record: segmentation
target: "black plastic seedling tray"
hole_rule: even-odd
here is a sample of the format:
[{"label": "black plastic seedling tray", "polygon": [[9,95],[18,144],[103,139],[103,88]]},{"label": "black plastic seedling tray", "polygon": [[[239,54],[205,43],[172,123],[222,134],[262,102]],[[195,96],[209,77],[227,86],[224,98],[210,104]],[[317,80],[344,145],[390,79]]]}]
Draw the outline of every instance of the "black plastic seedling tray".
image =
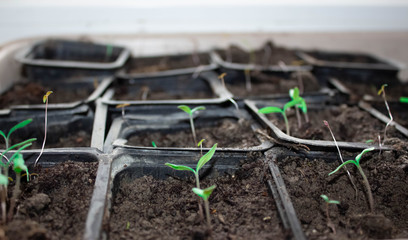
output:
[{"label": "black plastic seedling tray", "polygon": [[[88,216],[85,235],[84,239],[101,239],[109,234],[108,229],[103,227],[109,225],[113,198],[118,190],[122,181],[128,181],[145,176],[152,176],[158,179],[165,179],[171,176],[181,179],[191,177],[191,173],[183,171],[176,171],[164,165],[165,162],[171,162],[175,164],[181,164],[193,167],[197,164],[197,159],[201,156],[199,152],[183,151],[148,150],[117,148],[108,156],[104,156],[104,160],[101,161],[98,171],[97,181]],[[246,152],[236,152],[217,150],[211,161],[200,171],[201,180],[205,182],[205,179],[227,174],[232,175],[244,161],[254,161],[255,158],[250,158]],[[262,160],[264,157],[261,153],[258,158]]]},{"label": "black plastic seedling tray", "polygon": [[130,51],[125,48],[106,44],[105,45],[86,42],[52,39],[50,40],[45,40],[35,43],[31,46],[21,51],[16,55],[16,59],[24,65],[24,72],[30,80],[44,80],[53,81],[62,78],[66,79],[69,78],[74,79],[78,77],[89,76],[102,76],[113,75],[118,69],[122,68],[130,55]]},{"label": "black plastic seedling tray", "polygon": [[[149,132],[147,139],[152,134],[158,134],[166,139],[168,134],[176,133],[182,131],[188,132],[187,138],[192,140],[189,119],[187,114],[179,109],[174,105],[160,105],[144,106],[132,105],[126,110],[124,118],[120,109],[109,107],[107,120],[109,129],[104,145],[104,151],[109,152],[116,147],[120,147],[156,150],[149,141],[149,145],[128,144],[128,140],[133,136],[144,135]],[[271,143],[258,134],[257,129],[261,130],[263,127],[260,121],[253,117],[253,113],[242,103],[239,103],[241,109],[237,110],[231,103],[223,104],[203,104],[207,109],[194,115],[194,123],[197,131],[203,128],[215,127],[225,121],[237,127],[242,128],[242,131],[252,134],[252,138],[259,143],[243,148],[229,146],[226,148],[219,144],[219,148],[235,151],[262,151],[271,147]],[[192,145],[184,146],[178,146],[176,142],[169,146],[161,146],[160,138],[151,140],[157,144],[157,149],[199,151],[201,149]],[[218,135],[210,137],[216,142],[215,138],[222,138],[222,133]],[[198,104],[190,105],[191,108],[198,106]],[[242,124],[246,121],[250,125]],[[202,133],[206,136],[206,131]],[[201,139],[199,133],[197,137]],[[240,135],[235,137],[239,139]]]},{"label": "black plastic seedling tray", "polygon": [[307,63],[313,66],[313,71],[316,75],[324,78],[333,77],[337,77],[342,80],[356,81],[361,82],[382,84],[387,83],[392,84],[398,82],[397,74],[401,68],[400,64],[391,61],[371,54],[361,53],[335,52],[315,51],[300,51],[297,55]]},{"label": "black plastic seedling tray", "polygon": [[159,56],[139,57],[135,57],[131,58],[125,66],[124,70],[118,73],[117,76],[118,78],[127,79],[138,78],[148,76],[160,76],[167,75],[186,74],[190,74],[196,77],[202,72],[215,70],[218,66],[214,63],[211,60],[209,53],[200,53],[196,54],[185,54],[173,55]]},{"label": "black plastic seedling tray", "polygon": [[109,102],[111,104],[129,103],[136,104],[149,104],[153,103],[160,104],[179,104],[192,102],[196,101],[201,102],[205,100],[209,102],[224,102],[227,94],[217,79],[216,80],[217,75],[212,72],[202,72],[199,76],[195,77],[190,73],[185,73],[181,72],[169,74],[161,74],[158,76],[147,76],[147,75],[130,78],[118,78],[108,87],[113,90],[113,95]]}]

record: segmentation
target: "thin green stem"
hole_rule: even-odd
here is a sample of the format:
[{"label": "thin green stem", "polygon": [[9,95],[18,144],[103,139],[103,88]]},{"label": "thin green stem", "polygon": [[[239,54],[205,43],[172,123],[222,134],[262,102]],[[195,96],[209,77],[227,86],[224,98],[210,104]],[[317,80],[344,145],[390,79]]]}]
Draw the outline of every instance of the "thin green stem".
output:
[{"label": "thin green stem", "polygon": [[371,189],[371,188],[367,179],[367,178],[359,164],[357,165],[356,165],[359,171],[363,178],[363,182],[366,188],[369,202],[370,212],[373,213],[374,211],[374,203],[372,194]]},{"label": "thin green stem", "polygon": [[204,200],[205,211],[206,215],[207,224],[209,229],[211,229],[211,224],[210,215],[209,206],[209,202],[208,200]]},{"label": "thin green stem", "polygon": [[48,98],[46,99],[45,110],[45,116],[44,129],[45,127],[44,133],[44,137],[41,150],[40,153],[35,161],[34,166],[34,168],[37,164],[37,163],[42,155],[43,153],[46,141],[47,133],[47,112],[48,102]]},{"label": "thin green stem", "polygon": [[192,113],[190,116],[190,124],[192,132],[194,144],[195,146],[197,143],[197,142],[195,130],[193,119]]},{"label": "thin green stem", "polygon": [[284,119],[286,127],[286,134],[289,135],[290,135],[290,132],[289,123],[286,115],[283,111],[282,115]]}]

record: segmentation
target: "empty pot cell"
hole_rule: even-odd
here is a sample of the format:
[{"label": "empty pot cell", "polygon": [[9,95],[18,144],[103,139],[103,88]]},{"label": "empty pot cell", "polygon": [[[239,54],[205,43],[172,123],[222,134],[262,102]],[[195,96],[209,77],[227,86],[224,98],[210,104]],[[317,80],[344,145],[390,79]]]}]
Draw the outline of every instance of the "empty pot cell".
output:
[{"label": "empty pot cell", "polygon": [[265,45],[258,49],[251,51],[247,51],[235,45],[231,45],[228,49],[224,50],[218,50],[217,52],[221,57],[224,61],[228,62],[244,64],[254,64],[262,66],[279,65],[298,65],[302,63],[297,56],[295,51],[287,48],[277,46],[272,42],[267,42]]},{"label": "empty pot cell", "polygon": [[[93,122],[93,116],[67,115],[49,115],[48,120],[47,135],[45,148],[84,147],[90,147]],[[41,149],[44,137],[44,116],[33,118],[33,122],[24,127],[17,130],[11,134],[9,146],[21,142],[30,138],[36,138],[37,140],[32,143],[31,149]],[[3,121],[1,130],[7,134],[10,129],[19,122],[13,121]],[[0,143],[0,149],[5,149],[5,143],[2,137]]]},{"label": "empty pot cell", "polygon": [[114,84],[115,94],[114,92],[113,100],[149,100],[194,99],[216,98],[216,97],[209,83],[204,79],[199,77],[194,80],[190,74],[188,75],[181,75],[140,79],[117,79]]},{"label": "empty pot cell", "polygon": [[197,67],[203,65],[210,65],[210,59],[208,53],[200,53],[196,54],[191,54],[180,55],[164,56],[154,57],[134,58],[130,59],[125,71],[129,74],[140,73],[150,73],[178,69],[192,68]]},{"label": "empty pot cell", "polygon": [[320,86],[318,80],[309,72],[303,71],[287,73],[283,72],[279,73],[277,72],[273,73],[271,72],[253,71],[247,72],[243,69],[242,71],[227,71],[227,75],[225,76],[226,88],[236,97],[242,98],[251,96],[287,94],[291,88],[297,87],[301,88],[303,92],[316,92],[320,90]]},{"label": "empty pot cell", "polygon": [[[72,156],[72,161],[65,161],[61,163],[54,162],[53,166],[48,168],[41,167],[43,162],[48,163],[45,165],[50,165],[51,161],[58,160],[58,156],[45,152],[39,162],[40,167],[34,169],[30,169],[30,179],[27,183],[26,175],[21,178],[21,193],[16,205],[16,209],[12,220],[2,227],[6,238],[11,240],[24,239],[81,239],[85,229],[85,222],[95,182],[98,159],[94,156],[89,156],[89,154],[79,155],[68,152],[64,154]],[[15,181],[9,183],[9,197],[15,188]]]},{"label": "empty pot cell", "polygon": [[[195,238],[208,238],[210,234],[207,228],[205,219],[200,217],[198,204],[199,198],[191,191],[195,185],[192,173],[184,171],[176,171],[164,165],[165,161],[177,164],[184,164],[194,168],[200,155],[188,156],[192,154],[177,156],[162,155],[146,156],[139,155],[131,162],[127,161],[125,169],[114,175],[112,190],[113,192],[111,214],[109,225],[109,239],[135,239],[158,238],[174,239]],[[200,172],[200,184],[202,188],[217,185],[209,199],[212,239],[224,239],[238,237],[245,239],[283,239],[288,236],[280,225],[273,199],[269,194],[263,179],[263,163],[260,157],[248,160],[245,156],[235,156],[227,154],[220,156],[216,154]]]},{"label": "empty pot cell", "polygon": [[[242,148],[244,149],[259,146],[261,143],[255,134],[251,127],[251,122],[248,120],[244,120],[238,121],[238,119],[231,118],[215,119],[202,119],[198,118],[194,121],[197,138],[197,142],[204,138],[203,147],[209,147],[218,142],[218,146],[224,148]],[[167,127],[153,126],[136,126],[136,129],[141,129],[133,132],[124,130],[124,137],[128,140],[127,145],[138,146],[151,147],[153,141],[159,147],[197,147],[193,140],[191,128],[188,121],[177,124],[167,125]]]},{"label": "empty pot cell", "polygon": [[78,101],[84,101],[96,90],[97,86],[92,79],[78,82],[60,82],[56,83],[48,82],[31,82],[17,83],[10,89],[1,95],[0,96],[0,109],[10,108],[10,106],[21,105],[43,104],[43,96],[48,91],[54,91],[49,97],[49,104],[60,103],[70,103]]},{"label": "empty pot cell", "polygon": [[[303,229],[308,239],[320,239],[324,238],[343,239],[360,239],[407,238],[408,227],[407,206],[401,203],[408,197],[408,182],[407,168],[400,166],[405,166],[406,152],[383,151],[380,155],[376,152],[364,154],[360,162],[370,185],[374,201],[374,213],[370,213],[366,189],[362,181],[362,177],[356,167],[352,163],[346,166],[350,172],[357,191],[356,192],[345,170],[341,169],[337,172],[329,176],[328,174],[336,169],[341,163],[336,153],[321,153],[315,156],[311,154],[303,156],[295,156],[291,154],[280,156],[276,160]],[[329,204],[329,216],[332,223],[329,227],[326,212],[326,203],[319,195],[326,194],[332,200],[338,200],[340,204]],[[359,152],[343,154],[344,161],[355,158]]]},{"label": "empty pot cell", "polygon": [[[383,139],[383,132],[386,124],[377,119],[365,111],[357,107],[350,107],[346,105],[334,106],[328,106],[326,107],[309,105],[307,115],[310,122],[306,122],[305,116],[299,109],[300,121],[301,125],[299,127],[296,111],[292,108],[285,111],[288,119],[290,130],[290,135],[297,138],[313,140],[325,140],[332,141],[333,139],[328,128],[324,125],[323,120],[328,121],[337,141],[354,142],[367,142],[368,140],[377,141],[379,134]],[[283,132],[286,133],[286,126],[282,114],[278,113],[271,113],[266,115],[269,120]],[[393,127],[389,127],[387,131],[387,138],[396,137],[405,140],[406,138]],[[284,106],[275,103],[267,106]]]}]

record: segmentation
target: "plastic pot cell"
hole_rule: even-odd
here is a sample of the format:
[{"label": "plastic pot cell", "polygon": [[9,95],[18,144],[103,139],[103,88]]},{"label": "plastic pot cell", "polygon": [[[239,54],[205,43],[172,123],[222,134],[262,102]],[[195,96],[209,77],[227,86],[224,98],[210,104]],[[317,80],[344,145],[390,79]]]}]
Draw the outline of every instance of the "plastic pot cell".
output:
[{"label": "plastic pot cell", "polygon": [[72,108],[82,103],[91,103],[101,96],[111,82],[113,78],[105,78],[100,81],[91,77],[83,78],[73,81],[61,80],[56,80],[52,82],[43,81],[21,82],[17,82],[9,89],[0,89],[4,91],[0,96],[0,109],[24,109],[41,108],[45,108],[45,104],[43,102],[43,95],[49,91],[54,91],[49,97],[48,106],[49,109],[62,108]]},{"label": "plastic pot cell", "polygon": [[[95,179],[98,166],[98,157],[96,152],[92,151],[80,151],[76,149],[70,149],[67,151],[45,151],[42,155],[36,168],[32,166],[39,153],[38,151],[24,151],[24,157],[29,168],[30,177],[28,182],[26,175],[22,176],[20,188],[21,192],[17,201],[13,219],[3,225],[4,234],[7,239],[31,239],[35,238],[46,239],[78,239],[82,237],[85,231],[85,223],[95,182]],[[16,181],[9,181],[9,196],[11,197]],[[15,180],[16,176],[11,171],[9,176]]]},{"label": "plastic pot cell", "polygon": [[[112,147],[121,147],[151,149],[182,149],[198,151],[201,149],[196,145],[201,139],[205,139],[203,143],[203,148],[210,148],[213,144],[218,143],[219,148],[240,151],[261,151],[270,147],[271,143],[263,138],[257,131],[262,131],[263,127],[259,121],[251,116],[252,113],[248,111],[243,104],[238,112],[232,104],[227,104],[223,105],[203,105],[207,109],[193,114],[197,143],[194,142],[191,128],[189,115],[175,106],[131,107],[122,115],[120,109],[111,109],[108,119],[112,121],[105,143],[104,150],[109,152]],[[191,109],[199,105],[190,105]]]},{"label": "plastic pot cell", "polygon": [[110,87],[115,91],[112,97],[112,101],[121,101],[149,103],[150,102],[159,101],[168,102],[164,100],[179,101],[185,99],[213,99],[221,98],[224,94],[221,85],[217,82],[215,73],[209,72],[205,73],[202,73],[199,77],[195,78],[190,74],[163,75],[158,77],[142,77],[127,79],[116,79]]},{"label": "plastic pot cell", "polygon": [[[375,142],[379,134],[382,134],[386,124],[376,118],[366,111],[356,106],[338,105],[308,104],[307,116],[310,121],[306,122],[306,115],[299,110],[299,118],[296,117],[296,112],[294,108],[286,110],[290,131],[289,136],[286,132],[286,126],[282,114],[278,113],[260,114],[260,117],[270,126],[272,136],[282,141],[303,144],[313,149],[321,149],[334,148],[335,146],[329,130],[322,121],[327,120],[337,140],[340,147],[347,149],[363,149],[372,146],[379,146]],[[248,105],[252,107],[256,113],[259,109],[268,106],[274,106],[282,108],[290,99],[282,100],[276,101],[261,101],[257,102],[249,101]],[[389,135],[404,140],[404,136],[398,132],[390,130]],[[301,121],[299,126],[298,118]]]},{"label": "plastic pot cell", "polygon": [[122,47],[114,46],[110,44],[98,44],[87,42],[53,39],[36,42],[29,47],[22,50],[16,55],[16,59],[23,64],[25,73],[30,80],[47,80],[51,81],[62,78],[74,78],[86,76],[104,76],[113,74],[124,65],[130,54],[129,50]]},{"label": "plastic pot cell", "polygon": [[118,77],[123,78],[131,78],[140,76],[145,75],[163,75],[171,74],[180,73],[198,74],[203,71],[213,70],[217,67],[216,64],[212,63],[210,57],[209,53],[194,53],[190,54],[168,55],[161,56],[143,57],[134,57],[129,60],[125,67],[125,70],[120,73],[118,73]]},{"label": "plastic pot cell", "polygon": [[222,71],[225,69],[231,69],[240,70],[244,69],[251,70],[279,72],[296,71],[304,71],[311,70],[311,66],[306,66],[302,60],[297,56],[295,51],[281,47],[275,46],[272,42],[268,42],[258,50],[246,51],[237,46],[231,46],[227,49],[223,50],[216,50],[211,53],[212,60],[216,63],[220,65]]},{"label": "plastic pot cell", "polygon": [[343,80],[362,82],[373,84],[394,83],[398,81],[397,76],[398,72],[401,68],[400,64],[394,62],[371,54],[361,53],[335,52],[315,51],[303,52],[298,52],[298,56],[302,58],[306,63],[313,65],[313,71],[317,76],[328,77],[337,77]]},{"label": "plastic pot cell", "polygon": [[[119,239],[120,237],[149,238],[175,237],[186,238],[201,235],[208,236],[207,226],[204,219],[200,218],[198,205],[199,199],[191,190],[195,185],[191,173],[184,171],[176,171],[164,165],[165,162],[186,165],[195,168],[198,159],[201,155],[197,152],[139,151],[120,149],[114,153],[112,164],[110,188],[112,193],[108,199],[108,206],[104,226],[110,226],[104,232],[111,239]],[[212,235],[222,238],[234,235],[238,235],[245,238],[284,238],[289,235],[283,229],[277,216],[273,201],[262,179],[263,169],[263,155],[249,158],[244,153],[224,153],[220,154],[216,152],[212,159],[200,170],[200,184],[203,188],[216,184],[216,188],[209,199],[211,212]]]},{"label": "plastic pot cell", "polygon": [[[91,147],[91,137],[94,118],[92,111],[79,114],[68,114],[67,112],[53,113],[52,111],[48,113],[47,122],[47,132],[45,149],[50,148],[84,147]],[[39,115],[35,116],[28,114],[17,118],[1,119],[0,120],[2,128],[1,130],[7,134],[11,128],[21,121],[31,118],[33,121],[28,125],[13,132],[10,138],[10,144],[15,144],[30,138],[36,138],[37,140],[32,144],[31,149],[41,149],[43,142],[45,132],[44,131],[44,115]],[[0,145],[0,149],[5,149],[5,144],[3,139]]]},{"label": "plastic pot cell", "polygon": [[[298,154],[282,149],[274,149],[271,154],[267,154],[271,167],[285,182],[279,186],[284,187],[288,194],[284,200],[292,203],[300,224],[307,238],[311,239],[330,238],[354,239],[363,238],[402,238],[407,237],[406,228],[407,219],[405,215],[406,207],[401,205],[399,199],[406,199],[408,187],[405,183],[408,179],[404,169],[400,167],[406,153],[395,153],[391,151],[383,151],[380,155],[377,151],[364,154],[360,162],[370,185],[374,201],[374,210],[371,214],[365,188],[358,170],[354,165],[346,165],[352,180],[348,177],[347,172],[343,169],[329,176],[328,174],[336,169],[342,163],[336,152],[307,152]],[[326,203],[319,195],[327,195],[330,199],[339,201],[341,204],[329,204],[328,212],[330,220],[327,219],[326,208]],[[355,158],[359,152],[343,153],[344,161]],[[391,157],[392,161],[388,161]]]}]

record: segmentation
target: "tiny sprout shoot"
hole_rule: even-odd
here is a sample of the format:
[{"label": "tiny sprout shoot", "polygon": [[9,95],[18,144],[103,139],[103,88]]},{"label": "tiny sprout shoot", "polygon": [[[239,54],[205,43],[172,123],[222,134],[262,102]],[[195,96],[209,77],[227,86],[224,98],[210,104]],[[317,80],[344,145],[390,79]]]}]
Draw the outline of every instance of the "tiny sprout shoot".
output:
[{"label": "tiny sprout shoot", "polygon": [[[387,123],[384,130],[383,140],[383,144],[385,142],[386,138],[386,132],[388,127],[393,121],[393,117],[390,110],[388,103],[386,99],[385,87],[389,85],[386,84],[383,84],[378,92],[378,95],[381,95],[383,99],[387,110],[389,115],[390,121],[388,122]],[[380,143],[379,142],[381,148],[381,141]]]},{"label": "tiny sprout shoot", "polygon": [[340,204],[340,202],[336,200],[331,200],[325,195],[320,195],[321,199],[322,197],[326,203],[326,208],[325,206],[326,212],[327,224],[332,230],[335,235],[336,233],[335,227],[334,225],[331,221],[329,214],[329,204]]},{"label": "tiny sprout shoot", "polygon": [[286,134],[290,136],[290,132],[289,123],[286,114],[286,110],[292,107],[298,107],[305,113],[307,113],[307,108],[305,100],[301,97],[299,95],[299,89],[297,87],[294,89],[292,89],[288,92],[291,96],[292,100],[286,103],[282,109],[278,107],[274,106],[265,107],[258,110],[259,113],[267,114],[272,113],[281,113],[284,119],[286,128]]},{"label": "tiny sprout shoot", "polygon": [[41,150],[40,153],[35,161],[34,166],[36,166],[39,160],[43,153],[46,141],[47,135],[47,113],[48,103],[49,95],[53,93],[53,91],[48,91],[43,97],[43,103],[45,103],[45,111],[44,133],[44,137]]},{"label": "tiny sprout shoot", "polygon": [[202,153],[203,143],[205,139],[202,139],[202,141],[201,139],[197,145],[199,148],[200,146],[200,152],[202,156]]},{"label": "tiny sprout shoot", "polygon": [[375,141],[371,139],[368,140],[366,140],[365,143],[373,143]]},{"label": "tiny sprout shoot", "polygon": [[129,230],[130,228],[130,223],[131,222],[127,221],[126,228],[126,230]]},{"label": "tiny sprout shoot", "polygon": [[208,199],[213,191],[216,187],[217,186],[213,185],[209,187],[204,189],[194,188],[193,187],[192,191],[204,200],[204,204],[206,216],[207,224],[210,229],[211,223],[210,218],[209,203]]},{"label": "tiny sprout shoot", "polygon": [[328,174],[331,175],[335,173],[344,166],[350,163],[352,163],[356,166],[363,178],[363,182],[365,187],[366,188],[369,202],[370,211],[373,213],[374,211],[374,205],[373,198],[370,185],[365,174],[360,165],[360,161],[362,157],[364,154],[373,150],[374,150],[374,147],[364,149],[361,153],[356,156],[354,160],[349,160],[343,163],[339,166],[333,171]]},{"label": "tiny sprout shoot", "polygon": [[195,129],[194,125],[193,116],[194,112],[198,111],[199,110],[205,110],[205,107],[203,106],[199,106],[192,109],[189,107],[185,105],[179,105],[178,108],[182,110],[188,114],[189,115],[190,123],[191,128],[193,137],[194,145],[198,142],[197,141]]},{"label": "tiny sprout shoot", "polygon": [[295,105],[298,118],[298,122],[299,126],[301,126],[300,117],[298,113],[298,111],[299,107],[302,111],[304,113],[306,122],[310,122],[309,121],[307,113],[307,108],[306,101],[300,95],[300,91],[298,87],[296,87],[294,88],[289,90],[289,94],[292,100],[297,102],[299,102]]},{"label": "tiny sprout shoot", "polygon": [[27,181],[29,181],[29,176],[28,169],[23,158],[22,154],[19,153],[14,157],[13,162],[13,169],[16,174],[16,182],[12,197],[10,200],[10,206],[8,218],[10,221],[13,217],[16,200],[19,197],[20,193],[21,174],[23,171],[27,173]]},{"label": "tiny sprout shoot", "polygon": [[9,147],[9,143],[10,135],[16,130],[24,127],[33,121],[31,120],[33,119],[27,119],[17,124],[11,128],[7,134],[7,135],[2,131],[0,129],[0,135],[4,138],[6,146],[6,149],[10,148]]},{"label": "tiny sprout shoot", "polygon": [[152,146],[155,148],[157,148],[157,146],[155,142],[153,140],[152,142]]},{"label": "tiny sprout shoot", "polygon": [[408,103],[408,97],[400,97],[399,101],[402,103]]},{"label": "tiny sprout shoot", "polygon": [[[334,135],[329,124],[326,120],[323,120],[324,125],[328,128],[332,137],[338,152],[341,162],[344,163],[343,156],[342,158],[341,152]],[[353,180],[352,179],[351,175],[349,171],[345,165],[344,168],[346,170],[349,179],[352,184],[355,191],[355,192],[357,198],[358,190]]]},{"label": "tiny sprout shoot", "polygon": [[[225,73],[223,73],[219,75],[218,78],[219,79],[220,79],[224,88],[226,88],[226,87],[225,83],[224,78],[227,74]],[[239,110],[238,104],[236,102],[232,97],[231,95],[229,98],[228,96],[228,100],[234,105],[237,110]]]},{"label": "tiny sprout shoot", "polygon": [[245,75],[245,79],[246,87],[247,92],[251,92],[252,88],[251,79],[250,69],[248,68],[244,70]]},{"label": "tiny sprout shoot", "polygon": [[121,112],[123,120],[125,117],[125,107],[130,106],[130,104],[128,103],[122,103],[124,104],[120,104],[116,105],[115,109],[116,108],[121,108]]}]

